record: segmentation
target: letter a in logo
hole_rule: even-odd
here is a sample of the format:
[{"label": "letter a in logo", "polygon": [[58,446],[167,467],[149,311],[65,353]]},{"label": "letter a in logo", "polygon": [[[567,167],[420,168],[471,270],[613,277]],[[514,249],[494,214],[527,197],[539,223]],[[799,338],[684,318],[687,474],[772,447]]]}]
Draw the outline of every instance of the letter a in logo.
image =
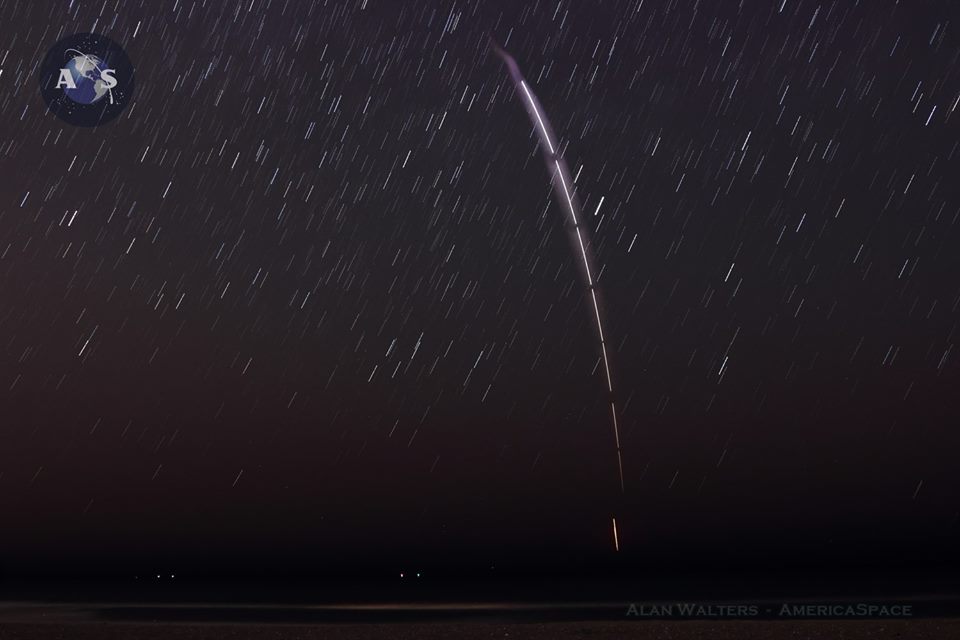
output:
[{"label": "letter a in logo", "polygon": [[63,88],[76,89],[76,85],[70,72],[69,69],[65,69],[61,68],[60,71],[59,81],[57,83],[56,88]]}]

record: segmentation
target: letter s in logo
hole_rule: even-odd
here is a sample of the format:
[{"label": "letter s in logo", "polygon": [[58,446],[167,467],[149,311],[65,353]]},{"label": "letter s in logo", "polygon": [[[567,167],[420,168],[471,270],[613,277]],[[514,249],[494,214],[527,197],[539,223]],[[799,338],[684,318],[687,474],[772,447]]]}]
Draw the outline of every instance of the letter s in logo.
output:
[{"label": "letter s in logo", "polygon": [[114,75],[117,71],[114,69],[106,69],[101,72],[100,78],[106,86],[107,89],[111,89],[115,88],[118,84],[118,82]]}]

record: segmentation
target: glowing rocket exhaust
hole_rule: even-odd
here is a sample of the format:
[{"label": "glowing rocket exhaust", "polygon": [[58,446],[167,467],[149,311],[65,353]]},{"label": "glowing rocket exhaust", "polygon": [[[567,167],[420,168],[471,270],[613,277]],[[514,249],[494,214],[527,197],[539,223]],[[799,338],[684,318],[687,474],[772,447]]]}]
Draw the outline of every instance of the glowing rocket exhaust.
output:
[{"label": "glowing rocket exhaust", "polygon": [[[491,46],[505,64],[518,94],[522,98],[524,106],[539,136],[546,164],[552,175],[552,180],[557,199],[567,212],[567,224],[571,234],[575,252],[580,257],[599,340],[606,381],[611,419],[615,438],[617,461],[621,492],[625,491],[618,421],[604,327],[597,297],[597,285],[593,275],[595,271],[588,250],[587,230],[582,226],[579,203],[572,189],[573,185],[568,168],[557,147],[552,129],[536,97],[530,89],[513,57],[491,39]],[[620,550],[616,530],[616,522],[614,518],[613,523],[616,550]]]}]

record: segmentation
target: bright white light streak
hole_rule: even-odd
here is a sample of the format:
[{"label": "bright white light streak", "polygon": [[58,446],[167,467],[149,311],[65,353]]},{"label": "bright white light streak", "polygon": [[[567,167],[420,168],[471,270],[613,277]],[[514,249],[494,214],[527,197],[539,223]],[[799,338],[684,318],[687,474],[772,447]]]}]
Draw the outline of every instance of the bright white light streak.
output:
[{"label": "bright white light streak", "polygon": [[[586,280],[600,344],[608,394],[610,398],[611,420],[615,437],[619,478],[622,493],[625,489],[619,430],[610,363],[592,268],[587,251],[587,241],[581,228],[573,193],[567,179],[565,164],[559,155],[545,118],[540,109],[537,101],[519,70],[515,60],[498,46],[494,45],[495,49],[507,66],[512,79],[519,88],[525,101],[528,113],[535,124],[542,144],[547,150],[546,158],[548,165],[552,164],[554,184],[563,195],[562,201],[572,225]],[[594,215],[598,213],[603,201],[602,197]],[[619,544],[615,533],[615,546],[619,551]]]},{"label": "bright white light streak", "polygon": [[543,138],[547,145],[551,155],[555,154],[554,146],[546,129],[542,118],[534,100],[527,86],[525,81],[521,81],[521,86],[526,96],[528,102],[532,108],[542,133]]},{"label": "bright white light streak", "polygon": [[594,216],[597,216],[606,196],[602,196],[600,200],[594,213]]}]

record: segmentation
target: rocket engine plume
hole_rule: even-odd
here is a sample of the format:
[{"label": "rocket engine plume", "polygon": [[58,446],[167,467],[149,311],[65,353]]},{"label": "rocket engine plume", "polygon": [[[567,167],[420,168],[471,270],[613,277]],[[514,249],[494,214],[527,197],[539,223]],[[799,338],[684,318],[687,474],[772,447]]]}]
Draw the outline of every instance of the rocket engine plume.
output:
[{"label": "rocket engine plume", "polygon": [[[572,238],[575,253],[580,258],[596,330],[598,335],[607,388],[611,420],[615,439],[617,462],[621,492],[625,491],[619,429],[605,330],[597,297],[597,284],[594,278],[595,269],[588,250],[589,242],[586,228],[582,226],[580,206],[573,189],[573,183],[566,163],[557,147],[556,138],[542,107],[523,76],[515,59],[490,37],[490,46],[504,63],[540,140],[545,162],[552,175],[552,181],[557,200],[566,211],[566,222]],[[613,525],[616,533],[616,523],[614,518]]]}]

